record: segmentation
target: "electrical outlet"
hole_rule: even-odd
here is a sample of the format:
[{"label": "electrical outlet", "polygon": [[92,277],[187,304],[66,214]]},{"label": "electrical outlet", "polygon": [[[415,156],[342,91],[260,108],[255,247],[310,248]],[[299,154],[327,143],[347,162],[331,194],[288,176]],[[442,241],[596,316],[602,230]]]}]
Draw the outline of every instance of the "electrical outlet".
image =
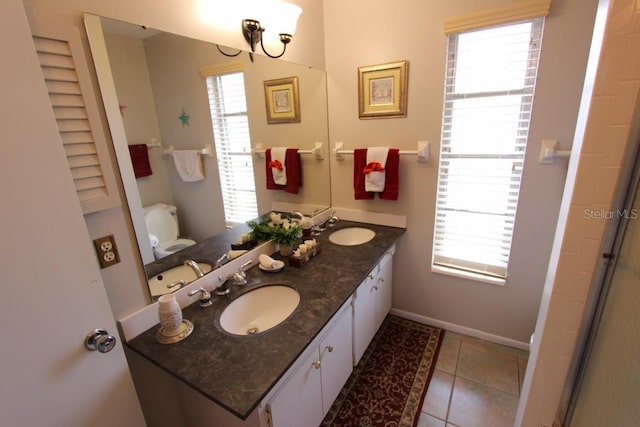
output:
[{"label": "electrical outlet", "polygon": [[103,269],[120,262],[119,256],[113,235],[109,235],[93,240],[95,246],[101,268]]}]

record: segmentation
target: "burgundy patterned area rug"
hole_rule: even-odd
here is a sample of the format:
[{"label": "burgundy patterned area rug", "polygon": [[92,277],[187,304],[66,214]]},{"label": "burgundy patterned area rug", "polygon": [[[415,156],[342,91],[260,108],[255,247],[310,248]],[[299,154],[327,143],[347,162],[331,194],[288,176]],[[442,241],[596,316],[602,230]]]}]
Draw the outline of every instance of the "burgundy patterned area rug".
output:
[{"label": "burgundy patterned area rug", "polygon": [[322,423],[320,427],[379,427],[415,427],[418,422],[425,394],[433,373],[443,334],[441,329],[417,323],[389,315],[385,320]]}]

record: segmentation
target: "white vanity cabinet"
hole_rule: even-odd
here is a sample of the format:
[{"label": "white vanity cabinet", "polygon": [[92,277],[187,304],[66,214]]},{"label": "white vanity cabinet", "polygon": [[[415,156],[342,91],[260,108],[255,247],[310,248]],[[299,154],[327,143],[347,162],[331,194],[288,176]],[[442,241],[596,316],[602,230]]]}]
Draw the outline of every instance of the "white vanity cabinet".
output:
[{"label": "white vanity cabinet", "polygon": [[367,277],[360,285],[354,294],[353,307],[354,311],[353,324],[353,365],[357,365],[369,344],[385,318],[392,306],[392,262],[395,249],[395,244],[387,252],[379,263],[375,266]]},{"label": "white vanity cabinet", "polygon": [[267,404],[267,412],[271,419],[270,426],[275,427],[317,427],[321,422],[348,378],[352,371],[352,312],[351,301],[347,301],[321,333],[319,340],[316,340],[290,370],[281,386]]}]

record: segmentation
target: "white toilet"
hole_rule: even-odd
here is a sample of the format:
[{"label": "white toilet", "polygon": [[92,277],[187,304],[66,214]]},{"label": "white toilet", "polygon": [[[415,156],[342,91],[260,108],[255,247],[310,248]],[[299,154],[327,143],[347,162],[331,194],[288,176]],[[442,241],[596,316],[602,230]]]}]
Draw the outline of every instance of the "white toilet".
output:
[{"label": "white toilet", "polygon": [[144,218],[155,258],[159,259],[172,254],[196,243],[194,240],[188,239],[178,238],[179,232],[177,216],[176,212],[177,210],[175,206],[159,203],[143,208]]}]

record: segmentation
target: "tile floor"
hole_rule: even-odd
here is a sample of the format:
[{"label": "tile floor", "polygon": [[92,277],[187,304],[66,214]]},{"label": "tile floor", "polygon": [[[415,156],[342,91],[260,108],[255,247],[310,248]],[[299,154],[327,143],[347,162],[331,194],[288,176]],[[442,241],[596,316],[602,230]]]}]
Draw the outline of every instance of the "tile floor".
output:
[{"label": "tile floor", "polygon": [[451,332],[446,330],[433,376],[426,395],[418,427],[503,427],[509,427],[513,425],[523,378],[528,358],[528,352]]}]

